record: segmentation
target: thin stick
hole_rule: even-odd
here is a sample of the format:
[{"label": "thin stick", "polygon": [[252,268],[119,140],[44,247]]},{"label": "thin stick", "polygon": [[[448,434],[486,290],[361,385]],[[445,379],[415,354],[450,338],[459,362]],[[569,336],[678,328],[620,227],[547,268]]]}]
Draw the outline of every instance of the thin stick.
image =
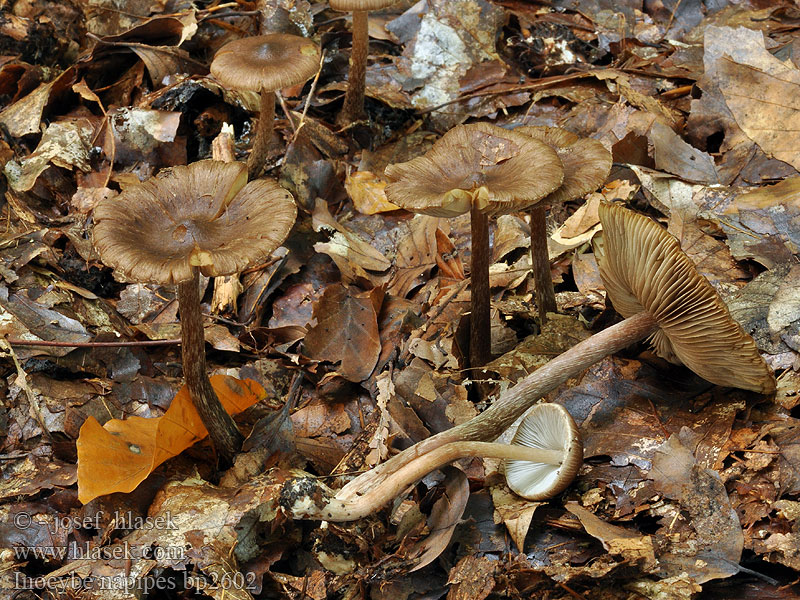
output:
[{"label": "thin stick", "polygon": [[91,348],[98,347],[125,347],[148,346],[171,345],[181,345],[181,339],[152,340],[132,341],[96,342],[70,342],[39,340],[39,341],[8,338],[7,341],[11,346],[32,346],[55,347]]}]

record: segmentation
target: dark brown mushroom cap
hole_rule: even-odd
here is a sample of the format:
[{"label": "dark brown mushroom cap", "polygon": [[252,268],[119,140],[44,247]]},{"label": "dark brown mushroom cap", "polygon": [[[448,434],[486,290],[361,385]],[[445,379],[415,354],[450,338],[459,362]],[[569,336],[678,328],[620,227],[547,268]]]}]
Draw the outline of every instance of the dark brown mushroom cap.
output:
[{"label": "dark brown mushroom cap", "polygon": [[93,242],[103,262],[121,272],[131,281],[164,284],[173,284],[192,278],[191,268],[196,265],[205,276],[226,275],[241,271],[267,258],[284,240],[294,224],[297,211],[291,195],[272,180],[260,179],[247,183],[247,166],[240,162],[226,163],[204,159],[187,166],[179,166],[164,170],[143,183],[127,188],[116,197],[100,202],[94,212]]},{"label": "dark brown mushroom cap", "polygon": [[537,449],[556,450],[563,453],[563,464],[557,465],[518,460],[505,460],[505,475],[508,486],[518,495],[531,500],[541,500],[550,498],[566,489],[576,476],[583,462],[583,442],[577,425],[567,410],[561,405],[553,403],[541,403],[532,407],[522,420],[511,443]]},{"label": "dark brown mushroom cap", "polygon": [[564,176],[561,163],[555,151],[546,144],[530,137],[486,123],[456,126],[440,138],[426,154],[407,162],[387,166],[384,173],[391,183],[385,188],[388,201],[410,211],[443,217],[451,217],[469,212],[473,204],[487,214],[502,214],[525,209],[560,186]]},{"label": "dark brown mushroom cap", "polygon": [[314,42],[304,37],[287,34],[271,34],[230,41],[217,51],[210,68],[212,75],[224,85],[233,89],[252,91],[273,91],[303,83],[315,75],[319,67],[320,49]]},{"label": "dark brown mushroom cap", "polygon": [[602,239],[595,244],[595,254],[606,290],[616,310],[626,318],[644,311],[651,313],[660,327],[650,340],[657,354],[673,363],[683,364],[712,383],[767,393],[774,392],[776,387],[774,376],[759,353],[754,342],[731,317],[725,304],[705,278],[698,274],[692,262],[681,250],[677,240],[651,219],[616,205],[602,204],[598,210],[603,229]]},{"label": "dark brown mushroom cap", "polygon": [[612,155],[597,139],[581,138],[573,133],[561,128],[538,126],[523,126],[513,130],[531,136],[547,144],[556,151],[563,164],[564,178],[562,185],[555,191],[539,201],[548,205],[575,199],[595,190],[603,184],[609,173],[612,165]]},{"label": "dark brown mushroom cap", "polygon": [[339,11],[366,11],[379,10],[390,6],[399,1],[397,0],[330,0],[329,4],[332,9]]}]

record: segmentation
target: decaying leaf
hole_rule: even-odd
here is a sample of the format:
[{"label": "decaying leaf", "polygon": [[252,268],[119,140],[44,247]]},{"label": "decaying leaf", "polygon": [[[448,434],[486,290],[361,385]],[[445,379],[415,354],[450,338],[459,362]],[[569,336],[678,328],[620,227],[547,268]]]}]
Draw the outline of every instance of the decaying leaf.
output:
[{"label": "decaying leaf", "polygon": [[335,363],[340,363],[338,370],[344,378],[353,381],[362,381],[371,373],[377,361],[381,347],[377,323],[377,314],[383,299],[383,292],[377,288],[367,292],[362,292],[352,287],[346,287],[340,284],[334,284],[327,288],[314,308],[314,314],[317,324],[310,328],[305,339],[305,349],[309,356],[318,360],[328,360]]}]

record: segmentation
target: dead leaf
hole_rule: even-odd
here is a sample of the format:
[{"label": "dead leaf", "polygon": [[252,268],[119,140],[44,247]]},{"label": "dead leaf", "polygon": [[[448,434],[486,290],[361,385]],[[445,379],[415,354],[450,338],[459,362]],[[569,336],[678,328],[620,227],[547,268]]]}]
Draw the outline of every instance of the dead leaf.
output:
[{"label": "dead leaf", "polygon": [[[112,419],[102,426],[92,417],[88,418],[82,427],[77,443],[78,459],[78,497],[84,504],[99,496],[117,492],[129,492],[136,488],[157,466],[204,438],[208,433],[190,399],[188,389],[184,386],[172,402],[170,407],[162,417],[149,419],[134,416],[124,420]],[[241,381],[228,376],[216,375],[209,378],[228,414],[236,414],[253,405],[265,396],[263,388],[252,380]]]},{"label": "dead leaf", "polygon": [[383,300],[383,292],[377,289],[365,292],[339,284],[334,284],[327,287],[314,308],[314,316],[318,323],[310,328],[305,338],[305,350],[311,358],[339,363],[339,371],[344,378],[356,382],[363,380],[370,375],[377,361],[381,347],[377,323],[377,313]]}]

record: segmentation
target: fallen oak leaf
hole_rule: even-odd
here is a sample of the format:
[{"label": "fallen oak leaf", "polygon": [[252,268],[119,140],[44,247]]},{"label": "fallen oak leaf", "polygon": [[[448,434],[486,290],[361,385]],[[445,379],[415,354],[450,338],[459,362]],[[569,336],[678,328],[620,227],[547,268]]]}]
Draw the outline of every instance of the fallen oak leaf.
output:
[{"label": "fallen oak leaf", "polygon": [[[208,433],[189,396],[188,390],[185,385],[173,399],[169,408],[162,417],[154,418],[131,417],[125,420],[113,419],[102,426],[91,415],[81,428],[77,442],[78,466],[78,498],[84,504],[99,496],[117,492],[130,493],[159,465],[206,437]],[[266,396],[265,390],[255,381],[237,379],[223,374],[210,377],[211,384],[225,409],[231,415],[238,414]]]}]

